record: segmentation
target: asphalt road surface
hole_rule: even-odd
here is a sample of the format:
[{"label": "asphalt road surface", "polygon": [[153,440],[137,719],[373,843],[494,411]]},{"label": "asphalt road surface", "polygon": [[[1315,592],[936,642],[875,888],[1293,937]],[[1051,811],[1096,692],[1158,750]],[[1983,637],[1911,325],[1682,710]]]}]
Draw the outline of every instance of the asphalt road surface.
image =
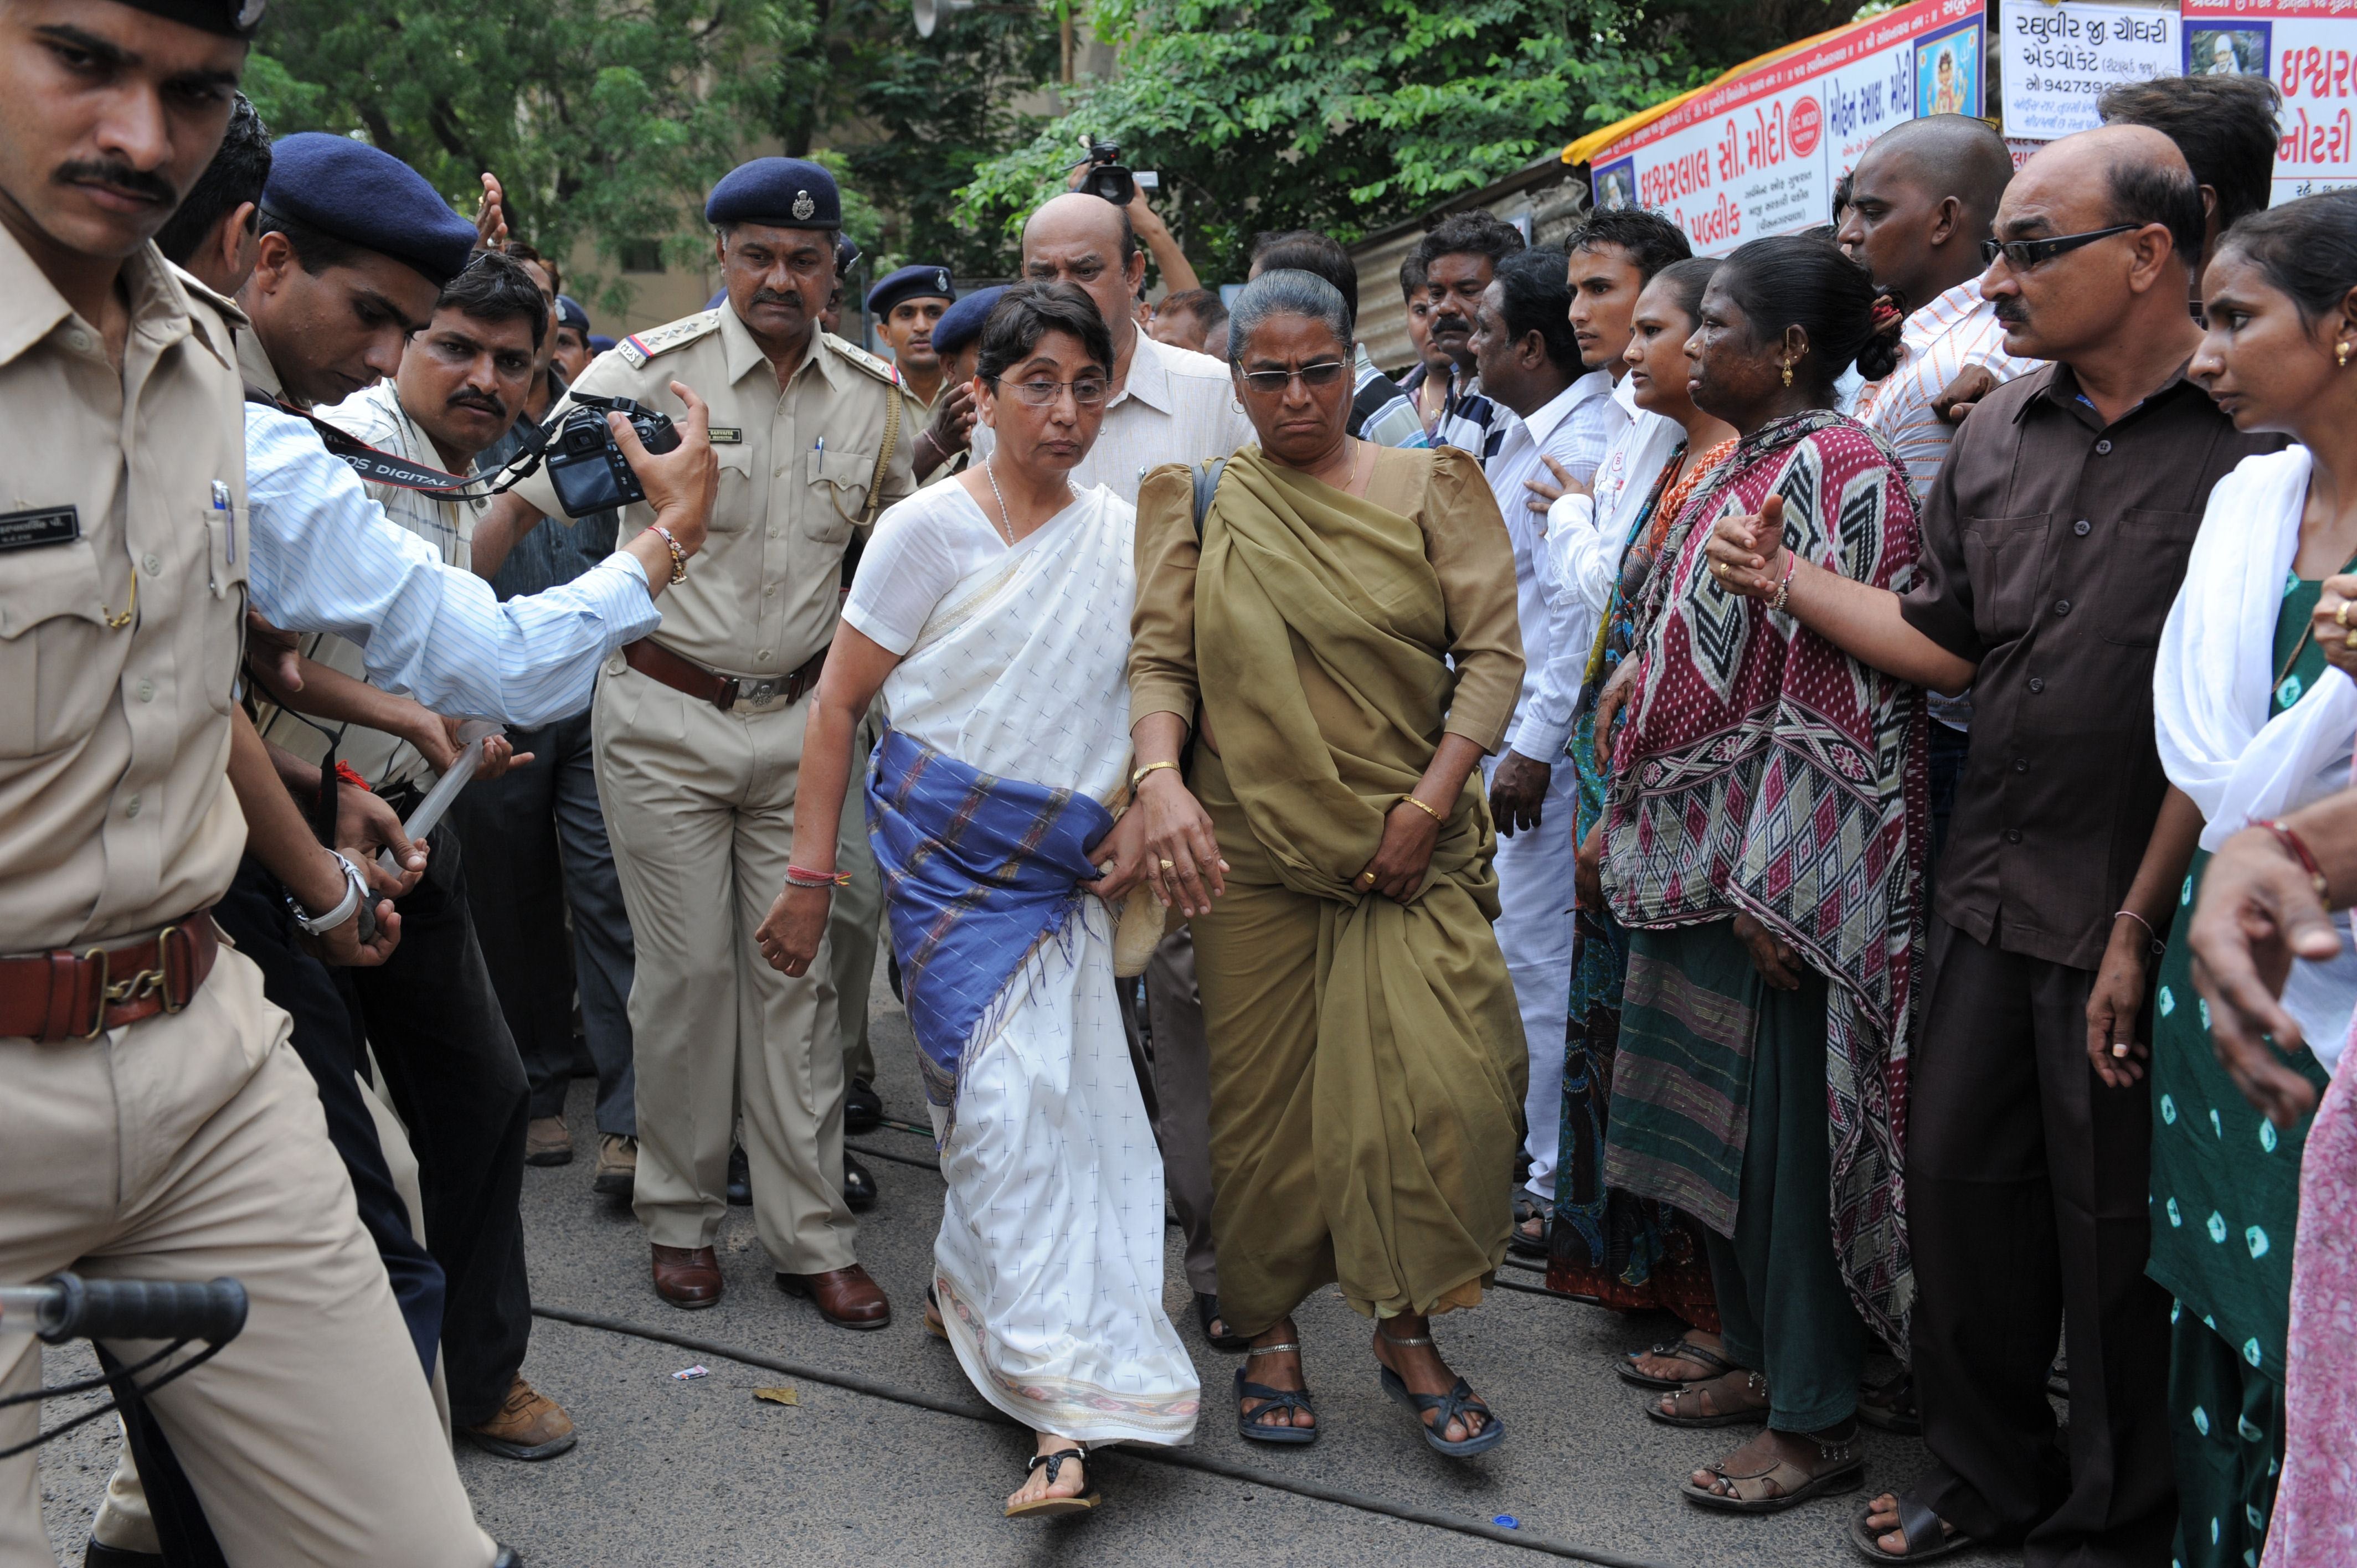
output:
[{"label": "asphalt road surface", "polygon": [[[860,1230],[860,1259],[894,1298],[895,1320],[882,1332],[845,1332],[778,1289],[746,1209],[731,1209],[717,1241],[728,1293],[716,1308],[683,1313],[651,1291],[647,1249],[630,1213],[592,1196],[591,1082],[577,1080],[570,1101],[576,1163],[527,1170],[523,1197],[537,1322],[525,1375],[570,1411],[581,1431],[574,1452],[542,1465],[513,1464],[461,1445],[458,1464],[485,1528],[520,1551],[530,1568],[697,1568],[803,1564],[1436,1564],[1532,1568],[1547,1561],[1685,1567],[1851,1563],[1846,1521],[1865,1491],[1757,1518],[1704,1512],[1676,1495],[1686,1473],[1745,1441],[1748,1430],[1680,1431],[1652,1423],[1612,1369],[1621,1352],[1675,1334],[1670,1318],[1631,1318],[1544,1294],[1500,1289],[1477,1310],[1436,1319],[1443,1351],[1510,1425],[1501,1446],[1469,1462],[1432,1455],[1377,1383],[1364,1321],[1328,1291],[1297,1315],[1324,1434],[1313,1448],[1266,1448],[1237,1436],[1229,1389],[1237,1361],[1202,1343],[1170,1230],[1165,1302],[1203,1377],[1205,1411],[1192,1446],[1163,1455],[1114,1449],[1092,1466],[1106,1502],[1092,1514],[1054,1520],[1008,1521],[1000,1512],[1032,1444],[975,1397],[948,1348],[921,1330],[922,1294],[942,1204],[929,1135],[888,1126],[855,1138],[882,1192]],[[76,1565],[118,1441],[110,1420],[45,1450],[41,1474],[46,1521],[61,1563]],[[879,982],[872,1029],[888,1119],[922,1127],[925,1118],[906,1017]],[[1919,1443],[1866,1433],[1869,1488],[1907,1483],[1929,1463]],[[91,1363],[86,1346],[50,1353],[51,1383]],[[792,1388],[791,1406],[757,1400],[756,1388]],[[2016,1553],[1952,1557],[1961,1564],[2018,1563]],[[1508,1267],[1501,1283],[1537,1285],[1537,1273]],[[709,1375],[680,1381],[672,1373],[699,1364]]]}]

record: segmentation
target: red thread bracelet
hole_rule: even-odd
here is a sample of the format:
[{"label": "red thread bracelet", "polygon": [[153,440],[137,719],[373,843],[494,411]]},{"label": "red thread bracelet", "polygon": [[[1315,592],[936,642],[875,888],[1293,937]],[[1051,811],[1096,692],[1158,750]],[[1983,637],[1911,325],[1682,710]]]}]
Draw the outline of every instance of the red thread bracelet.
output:
[{"label": "red thread bracelet", "polygon": [[2296,832],[2278,820],[2262,820],[2251,824],[2266,831],[2298,861],[2307,874],[2319,901],[2330,908],[2329,880],[2313,853]]},{"label": "red thread bracelet", "polygon": [[335,771],[339,781],[356,788],[365,792],[373,792],[371,784],[348,763],[339,760]]},{"label": "red thread bracelet", "polygon": [[790,886],[813,889],[849,886],[851,879],[849,872],[822,873],[790,865],[785,871],[785,882]]}]

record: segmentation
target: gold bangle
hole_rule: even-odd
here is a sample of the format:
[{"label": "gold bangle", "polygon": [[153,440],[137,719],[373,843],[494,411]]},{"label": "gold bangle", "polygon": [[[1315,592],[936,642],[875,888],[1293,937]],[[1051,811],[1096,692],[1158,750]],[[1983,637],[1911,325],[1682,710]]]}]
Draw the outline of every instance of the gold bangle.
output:
[{"label": "gold bangle", "polygon": [[1445,826],[1446,820],[1441,813],[1412,793],[1407,793],[1401,797],[1402,801],[1415,807],[1432,818],[1437,822]]},{"label": "gold bangle", "polygon": [[1179,764],[1173,759],[1148,763],[1138,768],[1130,776],[1130,788],[1135,791],[1148,773],[1160,769],[1178,770]]}]

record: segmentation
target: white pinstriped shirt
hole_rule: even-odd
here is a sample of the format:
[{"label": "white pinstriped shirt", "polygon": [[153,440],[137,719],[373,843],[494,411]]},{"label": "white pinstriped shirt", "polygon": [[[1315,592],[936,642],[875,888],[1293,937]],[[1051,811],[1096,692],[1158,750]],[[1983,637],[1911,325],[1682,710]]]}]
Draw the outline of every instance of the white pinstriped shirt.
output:
[{"label": "white pinstriped shirt", "polygon": [[252,606],[270,623],[288,630],[337,632],[362,648],[370,683],[412,696],[436,712],[489,717],[523,727],[545,725],[587,708],[605,654],[657,628],[662,619],[639,562],[619,552],[576,579],[537,595],[500,602],[485,580],[444,564],[433,545],[387,519],[350,467],[328,452],[311,425],[275,411],[251,403],[244,409]]},{"label": "white pinstriped shirt", "polygon": [[1879,382],[1867,383],[1857,403],[1854,417],[1888,441],[1906,466],[1919,502],[1926,495],[1944,462],[1956,428],[1933,411],[1932,401],[1970,364],[1983,365],[2000,384],[2040,368],[2045,361],[2009,355],[2004,349],[2004,329],[1975,278],[1954,287],[1910,315],[1903,325],[1898,368]]}]

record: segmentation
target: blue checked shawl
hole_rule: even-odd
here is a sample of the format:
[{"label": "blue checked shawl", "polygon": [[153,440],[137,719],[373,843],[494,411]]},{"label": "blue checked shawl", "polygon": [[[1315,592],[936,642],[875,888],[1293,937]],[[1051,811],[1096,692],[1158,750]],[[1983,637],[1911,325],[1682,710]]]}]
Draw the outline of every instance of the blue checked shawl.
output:
[{"label": "blue checked shawl", "polygon": [[928,1099],[949,1113],[942,1136],[954,1122],[957,1086],[965,1053],[1003,1011],[1017,976],[1048,941],[1062,938],[1098,873],[1087,852],[1111,830],[1114,818],[1104,806],[1083,793],[988,775],[899,732],[888,730],[876,749],[866,781],[869,826]]}]

